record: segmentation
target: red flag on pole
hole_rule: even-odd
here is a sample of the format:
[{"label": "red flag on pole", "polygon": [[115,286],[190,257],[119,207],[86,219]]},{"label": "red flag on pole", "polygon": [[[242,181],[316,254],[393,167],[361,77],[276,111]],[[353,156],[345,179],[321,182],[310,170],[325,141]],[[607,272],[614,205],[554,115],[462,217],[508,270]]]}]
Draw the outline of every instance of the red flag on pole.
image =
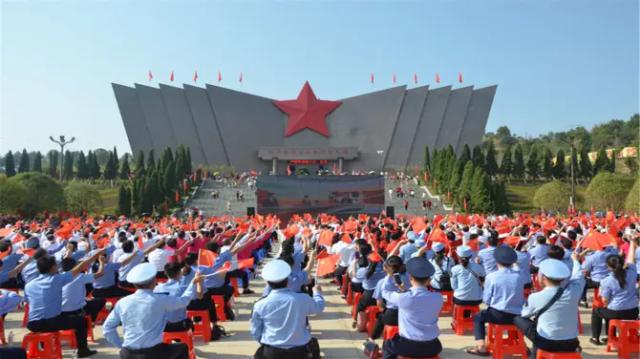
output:
[{"label": "red flag on pole", "polygon": [[176,190],[175,193],[175,200],[176,202],[180,202],[180,195],[179,191]]},{"label": "red flag on pole", "polygon": [[467,200],[465,197],[463,200],[463,207],[465,212],[467,211],[468,203],[467,204]]},{"label": "red flag on pole", "polygon": [[436,73],[435,78],[436,83],[440,83],[440,77],[439,73]]},{"label": "red flag on pole", "polygon": [[463,83],[463,76],[461,72],[459,72],[458,77],[458,79],[459,83]]},{"label": "red flag on pole", "polygon": [[173,82],[174,80],[174,71],[171,71],[170,77],[170,81]]},{"label": "red flag on pole", "polygon": [[221,72],[219,71],[218,70],[218,74],[217,81],[219,82],[223,81],[222,80]]},{"label": "red flag on pole", "polygon": [[239,82],[242,83],[243,81],[243,73],[241,72],[239,76]]},{"label": "red flag on pole", "polygon": [[374,73],[371,73],[370,76],[370,83],[373,84],[374,82]]},{"label": "red flag on pole", "polygon": [[153,75],[151,71],[149,69],[148,74],[148,81],[152,81],[153,79]]},{"label": "red flag on pole", "polygon": [[193,79],[194,83],[197,82],[198,76],[198,75],[197,71],[195,71]]},{"label": "red flag on pole", "polygon": [[392,81],[394,85],[395,84],[397,80],[396,74],[394,73],[392,77]]},{"label": "red flag on pole", "polygon": [[414,83],[417,84],[418,84],[418,77],[417,73],[414,73],[413,80],[414,78]]}]

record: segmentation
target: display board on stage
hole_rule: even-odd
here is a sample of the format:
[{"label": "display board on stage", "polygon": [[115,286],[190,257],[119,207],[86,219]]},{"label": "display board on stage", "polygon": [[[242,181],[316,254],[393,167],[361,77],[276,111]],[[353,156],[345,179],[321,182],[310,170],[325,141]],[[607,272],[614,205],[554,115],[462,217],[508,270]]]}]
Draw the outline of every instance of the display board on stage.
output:
[{"label": "display board on stage", "polygon": [[363,213],[377,215],[383,211],[385,203],[383,176],[276,176],[264,175],[257,178],[257,210],[260,215],[273,214],[286,219],[293,214],[306,213],[314,214],[325,213],[343,217]]}]

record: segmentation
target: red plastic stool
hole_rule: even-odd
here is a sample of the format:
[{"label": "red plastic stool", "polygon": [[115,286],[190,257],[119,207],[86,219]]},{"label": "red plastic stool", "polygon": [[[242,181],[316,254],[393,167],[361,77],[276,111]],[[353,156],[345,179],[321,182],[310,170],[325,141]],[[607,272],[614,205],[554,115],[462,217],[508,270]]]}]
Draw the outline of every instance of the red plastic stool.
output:
[{"label": "red plastic stool", "polygon": [[443,305],[440,312],[440,315],[445,314],[452,314],[453,310],[453,292],[451,291],[440,291],[440,293],[444,298]]},{"label": "red plastic stool", "polygon": [[22,321],[22,327],[25,329],[28,323],[29,308],[29,304],[27,303],[25,303],[24,309],[24,313]]},{"label": "red plastic stool", "polygon": [[1,315],[0,318],[0,344],[4,345],[7,344],[4,328],[4,319]]},{"label": "red plastic stool", "polygon": [[537,354],[536,359],[582,359],[581,353],[577,352],[548,352],[541,349],[537,349]]},{"label": "red plastic stool", "polygon": [[[207,344],[211,339],[211,322],[208,310],[188,310],[186,313],[188,317],[192,320],[194,328],[193,332],[193,336],[201,336]],[[197,321],[196,318],[201,318]]]},{"label": "red plastic stool", "polygon": [[583,326],[581,320],[580,314],[578,311],[578,328],[579,334],[583,334],[584,332]]},{"label": "red plastic stool", "polygon": [[[452,328],[455,332],[456,335],[464,335],[465,330],[473,330],[473,319],[474,315],[480,311],[479,306],[474,306],[460,305],[454,304],[452,323],[451,324]],[[469,313],[469,316],[465,316],[465,312]]]},{"label": "red plastic stool", "polygon": [[594,295],[593,299],[592,308],[600,308],[604,307],[604,303],[602,300],[602,299],[599,294],[599,288],[595,288],[594,291]]},{"label": "red plastic stool", "polygon": [[350,284],[349,283],[347,290],[346,301],[348,305],[352,305],[353,303],[353,292]]},{"label": "red plastic stool", "polygon": [[27,359],[62,359],[62,353],[59,336],[58,332],[48,332],[36,333],[30,332],[24,336],[22,343],[22,348],[26,350],[27,354]]},{"label": "red plastic stool", "polygon": [[240,295],[238,288],[238,279],[236,278],[230,278],[230,283],[233,289],[233,296],[236,297]]},{"label": "red plastic stool", "polygon": [[371,336],[373,332],[377,319],[378,316],[381,312],[380,308],[376,305],[372,306],[369,306],[365,311],[366,316],[367,320],[366,326],[366,330],[369,336]]},{"label": "red plastic stool", "polygon": [[399,334],[399,327],[397,326],[393,326],[385,325],[383,335],[383,339],[386,340],[393,338],[396,334]]},{"label": "red plastic stool", "polygon": [[[108,297],[103,299],[105,299],[105,306],[101,309],[96,318],[96,322],[103,322],[107,317],[110,312],[114,308],[120,297]],[[110,304],[111,308],[107,310],[107,304]]]},{"label": "red plastic stool", "polygon": [[346,274],[342,276],[341,294],[346,296],[347,292],[348,292],[349,282]]},{"label": "red plastic stool", "polygon": [[615,320],[610,320],[608,332],[608,341],[606,351],[610,352],[614,350],[618,350],[618,357],[626,359],[631,357],[631,353],[636,353],[640,352],[640,339],[639,335],[640,331],[640,320],[625,320],[613,319]]},{"label": "red plastic stool", "polygon": [[524,295],[525,300],[528,299],[529,295],[531,294],[532,290],[531,288],[525,288],[523,293]]},{"label": "red plastic stool", "polygon": [[191,330],[187,331],[179,332],[163,332],[163,343],[167,344],[171,344],[177,342],[187,344],[189,353],[189,359],[196,359],[196,356],[194,348],[193,339],[193,334]]},{"label": "red plastic stool", "polygon": [[357,316],[357,307],[360,300],[362,296],[362,293],[355,292],[357,293],[354,293],[352,308],[352,312],[351,312],[353,321],[354,320],[356,320]]},{"label": "red plastic stool", "polygon": [[[523,334],[519,331],[515,325],[504,325],[489,323],[488,334],[488,348],[493,354],[493,358],[502,358],[506,355],[520,355],[524,358],[527,358],[526,348]],[[505,332],[507,335],[506,339],[504,336]]]},{"label": "red plastic stool", "polygon": [[218,319],[219,322],[223,322],[227,320],[226,314],[225,311],[225,307],[224,296],[222,295],[212,295],[211,299],[216,308],[216,312]]}]

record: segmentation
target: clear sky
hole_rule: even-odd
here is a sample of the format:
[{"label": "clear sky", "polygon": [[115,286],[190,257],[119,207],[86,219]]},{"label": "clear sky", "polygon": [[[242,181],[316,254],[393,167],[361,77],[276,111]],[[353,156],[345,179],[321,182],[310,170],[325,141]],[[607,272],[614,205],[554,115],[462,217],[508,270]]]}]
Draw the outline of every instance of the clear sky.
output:
[{"label": "clear sky", "polygon": [[[576,125],[588,126],[614,118],[628,119],[639,108],[639,12],[637,0],[555,0],[343,1],[39,1],[1,0],[2,35],[0,152],[23,149],[45,151],[52,148],[47,136],[62,134],[78,137],[72,149],[109,148],[116,145],[120,151],[130,150],[110,82],[124,84],[147,83],[147,71],[153,71],[152,85],[169,81],[170,70],[175,70],[175,84],[192,83],[193,71],[198,70],[200,86],[205,82],[216,83],[218,69],[223,75],[222,86],[278,99],[295,98],[305,80],[309,80],[318,97],[334,100],[392,86],[392,74],[397,73],[398,82],[412,85],[413,73],[418,73],[420,83],[433,85],[436,71],[445,85],[462,86],[456,82],[458,71],[463,73],[466,85],[499,85],[487,128],[488,132],[506,124],[517,134],[528,135],[564,130]],[[375,85],[368,82],[371,71],[376,75]],[[239,72],[244,73],[244,83],[238,83]]]}]

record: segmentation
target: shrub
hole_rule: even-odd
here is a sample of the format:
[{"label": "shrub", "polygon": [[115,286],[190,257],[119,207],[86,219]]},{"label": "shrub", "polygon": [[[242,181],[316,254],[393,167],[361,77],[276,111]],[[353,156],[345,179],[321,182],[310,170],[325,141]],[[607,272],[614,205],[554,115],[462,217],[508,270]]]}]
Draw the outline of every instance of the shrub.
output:
[{"label": "shrub", "polygon": [[569,207],[571,192],[570,185],[559,180],[554,180],[539,187],[534,196],[533,201],[535,206],[544,209],[563,210]]},{"label": "shrub", "polygon": [[588,205],[600,210],[609,209],[618,210],[623,208],[626,198],[633,184],[633,177],[610,173],[611,172],[601,171],[592,179],[587,188],[586,197]]},{"label": "shrub", "polygon": [[640,179],[636,179],[635,183],[629,192],[626,198],[625,203],[625,208],[627,211],[638,212],[640,211]]},{"label": "shrub", "polygon": [[88,184],[74,181],[69,183],[64,190],[64,194],[66,199],[67,207],[69,210],[75,213],[88,212],[96,212],[103,206],[101,195],[95,188]]},{"label": "shrub", "polygon": [[0,180],[0,213],[14,214],[23,209],[25,206],[27,199],[27,190],[23,184],[19,182],[11,180]]}]

